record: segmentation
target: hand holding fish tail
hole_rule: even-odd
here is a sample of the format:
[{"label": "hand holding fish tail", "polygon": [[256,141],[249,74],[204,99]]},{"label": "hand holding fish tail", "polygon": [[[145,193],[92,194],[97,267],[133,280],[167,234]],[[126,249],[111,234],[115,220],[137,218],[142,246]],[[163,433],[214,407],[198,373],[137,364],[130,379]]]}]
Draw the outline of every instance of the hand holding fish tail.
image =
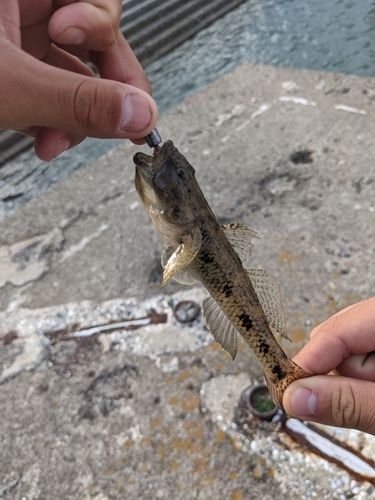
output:
[{"label": "hand holding fish tail", "polygon": [[299,418],[336,426],[353,428],[375,434],[375,297],[344,309],[314,329],[310,340],[294,359],[303,368],[313,376],[293,383],[286,389],[283,399],[283,405],[289,415]]}]

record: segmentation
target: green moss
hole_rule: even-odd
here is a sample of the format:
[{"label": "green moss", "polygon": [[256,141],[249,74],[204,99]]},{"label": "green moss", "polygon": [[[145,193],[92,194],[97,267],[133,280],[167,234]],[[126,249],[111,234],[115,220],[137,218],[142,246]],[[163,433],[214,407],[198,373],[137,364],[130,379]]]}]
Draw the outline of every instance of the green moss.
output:
[{"label": "green moss", "polygon": [[259,412],[264,413],[271,411],[275,408],[275,405],[268,390],[269,389],[263,388],[255,392],[252,397],[252,404],[255,409]]}]

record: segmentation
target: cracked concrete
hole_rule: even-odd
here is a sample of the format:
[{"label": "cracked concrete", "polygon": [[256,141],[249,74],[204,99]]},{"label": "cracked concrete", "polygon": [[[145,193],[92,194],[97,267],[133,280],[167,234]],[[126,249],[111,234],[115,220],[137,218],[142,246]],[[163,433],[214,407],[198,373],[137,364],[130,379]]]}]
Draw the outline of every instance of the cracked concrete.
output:
[{"label": "cracked concrete", "polygon": [[[236,403],[245,384],[263,380],[259,367],[251,352],[242,344],[236,361],[231,361],[199,323],[183,327],[170,318],[173,302],[184,296],[199,302],[202,292],[196,288],[183,292],[173,283],[160,295],[160,244],[134,191],[132,156],[138,148],[126,143],[86,169],[78,172],[0,222],[2,261],[0,308],[1,423],[0,428],[0,495],[9,498],[222,498],[314,498],[375,498],[373,486],[355,481],[350,475],[288,440],[271,425],[242,414]],[[245,65],[160,118],[159,128],[164,138],[172,138],[190,160],[210,204],[222,222],[243,221],[262,235],[254,249],[254,266],[260,264],[280,282],[292,344],[282,343],[291,355],[300,348],[312,326],[340,308],[373,294],[375,270],[373,262],[375,178],[373,170],[375,113],[371,79],[260,66]],[[125,332],[119,330],[83,338],[74,337],[78,322],[84,329],[109,321],[124,321],[149,315],[151,304],[159,312],[168,311],[168,322]],[[373,450],[373,439],[364,434],[343,434],[345,442],[361,444],[363,450]],[[18,248],[26,249],[31,258],[21,265],[14,257]],[[54,245],[43,246],[52,233],[58,235]],[[28,270],[33,269],[32,280],[26,279]],[[63,338],[66,330],[72,338]]]},{"label": "cracked concrete", "polygon": [[15,287],[18,287],[38,280],[48,271],[50,257],[52,253],[61,250],[63,243],[63,237],[60,230],[57,228],[44,235],[38,236],[7,246],[0,247],[0,289],[9,283]]}]

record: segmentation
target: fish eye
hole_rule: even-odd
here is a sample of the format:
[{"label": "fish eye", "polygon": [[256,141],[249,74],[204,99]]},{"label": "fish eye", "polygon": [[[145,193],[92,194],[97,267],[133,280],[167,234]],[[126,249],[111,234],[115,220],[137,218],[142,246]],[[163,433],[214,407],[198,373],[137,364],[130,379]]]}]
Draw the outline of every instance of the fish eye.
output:
[{"label": "fish eye", "polygon": [[177,175],[180,179],[185,180],[186,180],[186,175],[184,169],[180,168],[178,168],[177,171]]}]

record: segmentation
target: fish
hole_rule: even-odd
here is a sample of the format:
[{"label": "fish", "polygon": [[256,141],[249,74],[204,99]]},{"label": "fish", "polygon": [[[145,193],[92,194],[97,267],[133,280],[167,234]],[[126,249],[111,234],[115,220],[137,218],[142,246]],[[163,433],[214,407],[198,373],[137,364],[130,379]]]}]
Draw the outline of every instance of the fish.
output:
[{"label": "fish", "polygon": [[162,258],[163,272],[161,286],[165,286],[172,278],[183,284],[192,284],[198,281],[204,286],[208,293],[202,304],[203,315],[207,326],[214,338],[234,359],[237,353],[238,335],[242,336],[261,364],[270,393],[276,405],[282,408],[282,396],[287,386],[295,380],[310,376],[289,358],[279,344],[275,335],[287,337],[284,312],[278,286],[262,268],[251,268],[251,251],[254,239],[258,237],[257,233],[243,224],[235,223],[222,226],[210,207],[197,181],[194,168],[169,139],[154,151],[154,156],[139,152],[134,155],[135,173],[135,187],[153,224],[166,243]]}]

